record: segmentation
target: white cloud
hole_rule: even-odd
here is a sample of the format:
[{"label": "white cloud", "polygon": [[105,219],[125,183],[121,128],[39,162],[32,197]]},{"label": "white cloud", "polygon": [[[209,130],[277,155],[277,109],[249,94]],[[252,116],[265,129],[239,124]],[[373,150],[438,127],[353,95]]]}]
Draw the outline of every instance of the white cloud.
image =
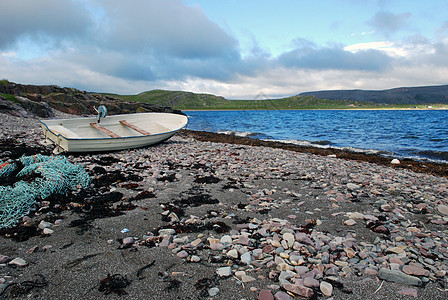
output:
[{"label": "white cloud", "polygon": [[388,55],[395,57],[410,57],[419,54],[434,54],[435,52],[433,45],[427,44],[414,44],[406,44],[401,42],[383,41],[375,42],[360,43],[351,45],[344,47],[344,50],[349,52],[356,53],[361,51],[372,50],[377,50],[385,53]]}]

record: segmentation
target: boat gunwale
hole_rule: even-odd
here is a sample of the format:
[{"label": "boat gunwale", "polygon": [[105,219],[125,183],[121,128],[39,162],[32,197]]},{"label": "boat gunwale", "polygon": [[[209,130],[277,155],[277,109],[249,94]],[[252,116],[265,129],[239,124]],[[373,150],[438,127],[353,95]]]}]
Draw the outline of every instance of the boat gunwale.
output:
[{"label": "boat gunwale", "polygon": [[[159,133],[155,133],[150,135],[138,135],[119,137],[100,137],[84,138],[82,137],[78,138],[72,137],[68,137],[60,133],[56,133],[50,129],[43,119],[38,121],[44,125],[49,132],[56,136],[60,136],[66,140],[117,140],[134,138],[145,139],[143,138],[149,139],[152,137],[162,135],[173,133],[173,134],[178,131],[185,127],[188,123],[188,116],[184,115],[169,113],[136,113],[132,115],[139,114],[167,114],[184,116],[186,119],[186,123],[182,126],[177,129],[172,130]],[[52,119],[49,119],[49,121],[61,121],[77,119],[92,120],[97,120],[97,117],[80,117],[78,118]],[[112,115],[109,117],[115,117],[119,118],[122,116],[129,116],[129,114],[123,114],[119,115]]]}]

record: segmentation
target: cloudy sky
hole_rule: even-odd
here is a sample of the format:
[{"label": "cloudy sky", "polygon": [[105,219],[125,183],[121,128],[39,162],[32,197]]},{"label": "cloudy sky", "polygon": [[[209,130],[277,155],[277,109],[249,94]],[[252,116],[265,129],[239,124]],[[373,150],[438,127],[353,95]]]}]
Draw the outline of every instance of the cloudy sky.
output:
[{"label": "cloudy sky", "polygon": [[153,89],[183,90],[216,94],[231,99],[252,99],[261,92],[272,98],[293,95],[307,91],[333,89],[383,89],[395,87],[448,84],[448,2],[444,0],[281,0],[37,0],[0,0],[0,78],[23,84],[55,84],[89,91],[134,94]]}]

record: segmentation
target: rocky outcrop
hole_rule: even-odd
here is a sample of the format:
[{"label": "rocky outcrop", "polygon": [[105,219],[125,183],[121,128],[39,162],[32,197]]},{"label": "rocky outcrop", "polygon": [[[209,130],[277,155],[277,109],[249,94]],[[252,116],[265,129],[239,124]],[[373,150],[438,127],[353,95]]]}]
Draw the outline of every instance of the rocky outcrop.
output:
[{"label": "rocky outcrop", "polygon": [[[95,114],[94,108],[102,105],[106,106],[110,115],[140,112],[166,112],[183,114],[178,110],[174,110],[169,107],[158,106],[146,103],[129,102],[109,96],[99,94],[89,93],[72,88],[63,88],[53,85],[39,86],[18,84],[6,81],[0,81],[0,94],[8,94],[14,96],[16,103],[29,115],[45,118],[50,118],[54,116],[53,109],[67,113],[79,115],[88,115]],[[15,114],[20,114],[18,108],[15,106],[8,110],[8,105],[4,101],[2,111],[8,111]],[[2,101],[7,100],[5,97]]]},{"label": "rocky outcrop", "polygon": [[0,96],[0,113],[6,113],[19,117],[23,117],[28,118],[29,116],[25,109],[20,105],[13,102],[9,100],[4,97]]},{"label": "rocky outcrop", "polygon": [[22,107],[30,114],[43,118],[51,118],[55,116],[55,115],[52,109],[48,103],[44,102],[38,102],[30,100],[30,99],[19,96],[15,97],[15,98]]}]

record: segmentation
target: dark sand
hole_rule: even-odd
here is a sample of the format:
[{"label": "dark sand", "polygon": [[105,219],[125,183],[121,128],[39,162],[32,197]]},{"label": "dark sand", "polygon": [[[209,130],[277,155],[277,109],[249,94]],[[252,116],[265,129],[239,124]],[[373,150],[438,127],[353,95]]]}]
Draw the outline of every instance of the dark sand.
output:
[{"label": "dark sand", "polygon": [[[253,263],[247,266],[239,260],[227,258],[227,252],[234,247],[241,248],[239,237],[246,232],[251,239],[247,250],[262,249],[277,233],[281,236],[282,225],[278,230],[268,226],[285,220],[293,230],[301,230],[314,238],[346,241],[333,254],[328,265],[336,266],[335,261],[348,261],[348,268],[337,267],[339,273],[334,276],[317,277],[317,281],[327,281],[333,284],[333,299],[447,299],[447,218],[437,210],[440,205],[448,205],[447,165],[409,161],[391,167],[389,158],[338,151],[293,146],[201,132],[183,131],[170,140],[154,147],[100,154],[68,155],[70,161],[84,166],[92,178],[92,186],[85,191],[53,196],[37,206],[26,226],[21,221],[14,230],[1,230],[0,257],[5,256],[5,263],[0,264],[0,290],[2,297],[16,297],[25,299],[257,299],[261,290],[284,291],[277,280],[268,278],[280,273],[275,265]],[[416,276],[428,282],[419,287],[379,280],[377,276],[365,274],[358,262],[344,259],[344,249],[351,248],[360,262],[361,251],[382,258],[375,262],[375,268],[395,268],[390,259],[393,255],[384,250],[399,245],[406,246],[406,263],[417,262],[430,272],[430,276]],[[37,131],[30,137],[32,122],[26,127],[21,121],[8,116],[8,123],[16,129],[4,128],[2,140],[2,160],[26,154],[50,154],[51,150],[36,143],[41,138]],[[348,211],[380,217],[389,233],[372,231],[367,219],[359,220],[352,227],[344,224],[349,218]],[[316,245],[303,249],[304,265],[311,270],[322,265],[312,259],[320,260],[322,251]],[[223,235],[233,235],[234,245],[222,250],[211,250],[208,238],[220,239]],[[175,250],[160,246],[163,237],[156,237],[161,228],[175,228],[175,244],[170,244]],[[42,219],[51,222],[53,233],[45,235],[35,227]],[[216,269],[232,265],[232,277],[216,277]],[[269,236],[255,235],[253,227],[270,227]],[[256,281],[244,283],[235,271],[244,271]],[[406,288],[416,289],[417,298],[398,294]],[[8,261],[19,257],[26,261],[26,267],[11,265]],[[318,288],[314,288],[315,299],[327,299]],[[427,252],[420,251],[418,245],[432,242]],[[182,259],[175,254],[185,249],[189,257]],[[220,292],[211,298],[209,290],[216,286]],[[126,246],[122,240],[133,236],[134,241]],[[370,247],[385,245],[382,253]],[[187,245],[200,238],[201,244]],[[304,252],[313,251],[317,252],[306,257]],[[166,211],[175,213],[179,220],[170,215]],[[336,154],[337,158],[328,158],[328,154]],[[358,186],[348,188],[349,182]],[[426,204],[424,211],[418,204]]]}]

